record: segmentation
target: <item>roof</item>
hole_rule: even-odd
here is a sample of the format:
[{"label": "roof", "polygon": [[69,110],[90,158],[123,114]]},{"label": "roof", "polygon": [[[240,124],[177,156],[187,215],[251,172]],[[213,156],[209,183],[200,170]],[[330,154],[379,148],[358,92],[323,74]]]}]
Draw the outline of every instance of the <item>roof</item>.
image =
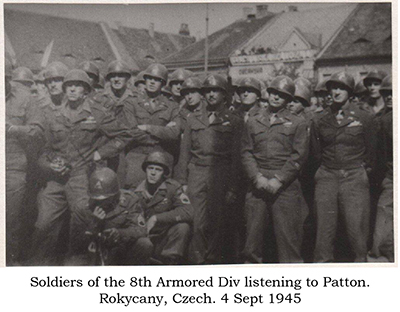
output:
[{"label": "roof", "polygon": [[391,26],[391,3],[360,3],[357,8],[354,14],[343,27],[336,37],[326,49],[322,51],[318,61],[322,60],[335,59],[361,58],[383,56],[389,57],[392,55]]},{"label": "roof", "polygon": [[60,61],[72,68],[84,60],[94,60],[103,72],[109,61],[116,59],[100,26],[98,23],[83,21],[53,16],[30,13],[14,10],[4,9],[4,19],[5,31],[11,43],[16,55],[18,66],[25,66],[35,71],[40,70],[40,64],[47,46],[54,40],[53,48],[50,55],[49,62]]},{"label": "roof", "polygon": [[243,45],[240,49],[250,50],[251,48],[260,46],[266,49],[270,49],[274,51],[279,51],[279,47],[283,45],[290,35],[295,30],[303,36],[312,46],[316,46],[320,48],[325,45],[328,41],[342,25],[357,6],[355,3],[347,3],[335,6],[323,7],[309,10],[289,12],[284,12],[277,16],[276,20]]},{"label": "roof", "polygon": [[[261,29],[273,19],[274,15],[268,15],[258,19],[239,20],[224,28],[210,35],[208,39],[209,45],[209,58],[211,59],[226,58],[241,45],[249,39],[247,38],[254,36]],[[185,60],[187,61],[200,60],[205,58],[205,38],[195,43],[176,53],[171,56],[164,59],[165,63]]]},{"label": "roof", "polygon": [[168,56],[181,50],[185,47],[195,42],[195,38],[193,37],[174,34],[155,32],[153,37],[150,36],[148,29],[139,29],[124,27],[120,27],[116,30],[113,30],[118,37],[124,44],[132,57],[136,62],[140,68],[142,70],[146,68],[148,64],[145,59],[146,56],[153,56],[158,62]]}]

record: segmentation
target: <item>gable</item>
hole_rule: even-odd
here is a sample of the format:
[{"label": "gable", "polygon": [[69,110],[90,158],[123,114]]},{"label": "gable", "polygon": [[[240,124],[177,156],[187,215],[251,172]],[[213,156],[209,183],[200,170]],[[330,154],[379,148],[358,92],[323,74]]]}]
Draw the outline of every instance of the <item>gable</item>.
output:
[{"label": "gable", "polygon": [[310,44],[309,44],[302,38],[300,36],[296,31],[293,31],[287,40],[283,43],[279,49],[279,51],[293,51],[306,50],[311,48]]}]

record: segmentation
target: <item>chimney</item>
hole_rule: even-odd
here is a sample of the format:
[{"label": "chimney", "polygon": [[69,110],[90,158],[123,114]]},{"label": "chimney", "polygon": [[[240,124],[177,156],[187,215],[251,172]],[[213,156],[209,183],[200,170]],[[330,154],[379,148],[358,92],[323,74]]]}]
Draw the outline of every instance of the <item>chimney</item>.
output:
[{"label": "chimney", "polygon": [[261,18],[268,15],[269,13],[268,9],[268,5],[256,5],[256,18]]},{"label": "chimney", "polygon": [[179,35],[186,36],[190,36],[190,33],[188,24],[184,23],[182,23],[179,31]]},{"label": "chimney", "polygon": [[149,23],[149,30],[148,28],[149,36],[152,38],[154,38],[154,23]]},{"label": "chimney", "polygon": [[251,7],[244,7],[243,10],[243,19],[247,20],[250,14],[251,15],[253,12],[253,8]]},{"label": "chimney", "polygon": [[291,12],[297,12],[298,10],[297,6],[293,5],[289,5],[288,7],[288,11]]}]

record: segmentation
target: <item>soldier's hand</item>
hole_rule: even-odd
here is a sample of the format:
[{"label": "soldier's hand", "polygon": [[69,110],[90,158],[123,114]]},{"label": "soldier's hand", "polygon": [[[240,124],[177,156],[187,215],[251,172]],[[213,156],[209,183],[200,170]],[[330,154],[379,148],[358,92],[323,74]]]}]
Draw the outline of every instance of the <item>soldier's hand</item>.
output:
[{"label": "soldier's hand", "polygon": [[268,187],[267,189],[270,193],[275,194],[277,193],[282,186],[283,185],[277,178],[273,178],[269,180]]},{"label": "soldier's hand", "polygon": [[106,213],[101,207],[97,206],[96,206],[93,211],[93,215],[97,218],[101,220],[105,219]]},{"label": "soldier's hand", "polygon": [[147,221],[146,225],[147,227],[147,234],[149,234],[152,229],[153,229],[157,222],[157,218],[156,215],[154,215]]},{"label": "soldier's hand", "polygon": [[256,188],[259,190],[263,189],[267,189],[269,184],[268,185],[269,181],[267,178],[263,176],[259,176],[256,181]]},{"label": "soldier's hand", "polygon": [[111,228],[103,231],[104,236],[107,243],[115,244],[119,242],[120,238],[120,234],[118,230],[115,228]]}]

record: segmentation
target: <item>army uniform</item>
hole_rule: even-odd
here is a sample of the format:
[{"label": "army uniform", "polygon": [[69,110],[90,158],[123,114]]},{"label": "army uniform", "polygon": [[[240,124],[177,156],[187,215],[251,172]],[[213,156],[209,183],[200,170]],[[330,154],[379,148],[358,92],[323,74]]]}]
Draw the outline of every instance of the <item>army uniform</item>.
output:
[{"label": "army uniform", "polygon": [[171,179],[167,179],[162,183],[154,194],[150,195],[146,188],[146,181],[143,181],[134,191],[136,201],[134,210],[138,215],[138,224],[144,227],[146,222],[154,215],[158,218],[156,224],[151,230],[146,239],[154,246],[153,253],[153,257],[165,264],[182,264],[187,255],[187,248],[190,240],[191,230],[191,226],[193,219],[193,208],[188,197],[183,191],[180,183]]},{"label": "army uniform", "polygon": [[[152,244],[146,240],[146,228],[139,224],[140,214],[136,210],[138,198],[132,191],[126,190],[121,190],[119,200],[114,209],[108,212],[103,220],[97,219],[89,208],[89,204],[82,208],[76,210],[74,220],[71,239],[71,250],[65,265],[86,265],[95,264],[96,257],[96,253],[102,253],[103,261],[108,265],[133,265],[148,264],[153,248]],[[97,238],[100,232],[102,236],[107,229],[116,229],[120,237],[118,241],[114,243],[105,242],[99,242]]]},{"label": "army uniform", "polygon": [[222,250],[226,244],[226,223],[230,219],[225,200],[226,195],[229,190],[235,193],[237,189],[237,173],[240,165],[239,152],[240,141],[239,137],[241,125],[241,120],[225,107],[220,111],[216,113],[214,121],[210,123],[207,110],[202,105],[188,116],[186,128],[183,135],[180,155],[178,181],[188,186],[188,192],[195,211],[194,216],[194,232],[189,253],[190,261],[195,264],[208,263],[223,263]]},{"label": "army uniform", "polygon": [[326,262],[333,261],[333,243],[335,238],[339,214],[343,215],[350,243],[356,255],[356,261],[365,261],[367,250],[368,225],[370,212],[369,181],[366,169],[374,168],[376,145],[376,132],[370,115],[364,111],[360,110],[357,105],[347,102],[342,108],[343,113],[340,124],[330,108],[325,109],[321,115],[313,119],[311,130],[311,149],[313,158],[317,164],[321,164],[315,176],[316,187],[315,192],[315,203],[317,226],[317,239],[314,257],[316,262]]},{"label": "army uniform", "polygon": [[249,179],[254,182],[260,174],[269,179],[275,177],[283,183],[281,190],[275,195],[261,191],[252,186],[247,195],[245,209],[247,224],[247,236],[244,254],[246,261],[259,263],[263,262],[264,233],[268,224],[272,221],[277,245],[279,262],[303,262],[300,254],[303,234],[303,223],[307,214],[307,210],[298,180],[298,176],[308,154],[308,141],[307,126],[303,119],[295,116],[286,109],[281,109],[273,119],[270,110],[266,109],[265,111],[260,111],[246,123],[242,140],[242,161]]},{"label": "army uniform", "polygon": [[8,266],[20,261],[22,243],[21,238],[24,225],[22,221],[23,215],[27,213],[24,208],[24,197],[27,190],[27,180],[28,160],[30,156],[30,151],[37,141],[41,139],[43,135],[43,121],[39,112],[33,102],[30,88],[19,83],[11,81],[12,88],[6,99],[6,109],[5,113],[6,121],[6,222],[6,262]]},{"label": "army uniform", "polygon": [[151,98],[147,95],[143,95],[139,94],[135,102],[126,109],[132,110],[138,125],[147,125],[146,138],[139,143],[135,143],[129,144],[125,150],[126,156],[126,176],[125,183],[126,187],[132,188],[137,187],[140,182],[146,177],[141,169],[141,165],[148,154],[154,151],[166,151],[170,156],[170,162],[172,165],[172,157],[171,144],[179,139],[179,122],[178,107],[175,103],[160,95],[155,98]]},{"label": "army uniform", "polygon": [[[49,139],[46,144],[45,150],[39,160],[39,164],[47,178],[47,185],[40,193],[38,197],[38,218],[36,222],[36,229],[34,235],[34,263],[41,264],[54,264],[55,256],[55,250],[65,214],[69,211],[74,215],[75,209],[86,205],[88,200],[87,188],[88,184],[88,172],[93,162],[93,157],[95,150],[104,159],[117,155],[134,136],[125,125],[117,121],[103,109],[94,104],[91,99],[86,98],[78,109],[75,116],[70,115],[71,110],[66,100],[61,108],[55,112],[54,117],[49,121]],[[57,161],[68,165],[70,169],[69,173],[65,175],[55,174],[49,165]],[[72,70],[71,73],[81,70]],[[67,73],[64,84],[67,79]]]}]

